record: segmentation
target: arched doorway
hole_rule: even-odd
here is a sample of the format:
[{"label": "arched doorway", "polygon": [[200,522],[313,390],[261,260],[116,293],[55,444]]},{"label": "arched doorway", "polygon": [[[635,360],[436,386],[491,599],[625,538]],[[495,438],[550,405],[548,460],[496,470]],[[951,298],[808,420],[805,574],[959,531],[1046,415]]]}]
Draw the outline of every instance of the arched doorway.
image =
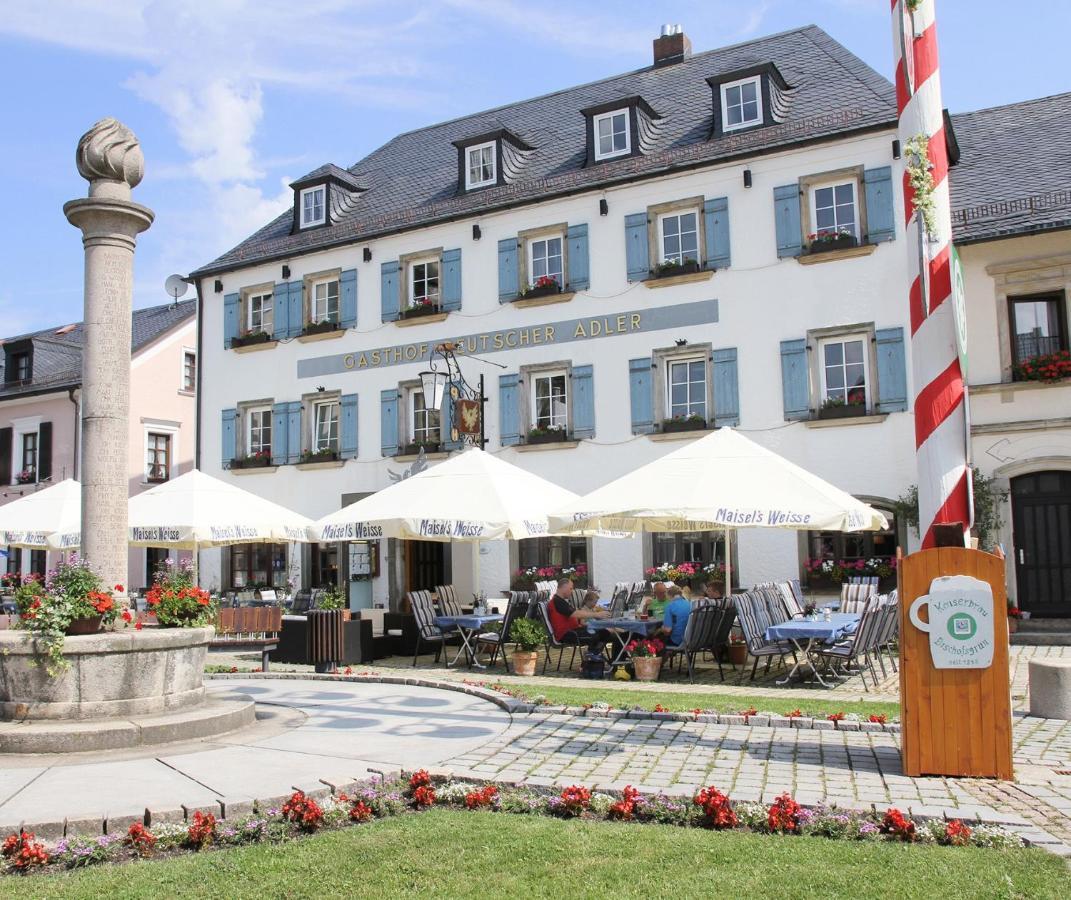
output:
[{"label": "arched doorway", "polygon": [[1042,471],[1011,478],[1013,538],[1018,603],[1020,608],[1040,616],[1071,616],[1071,471]]}]

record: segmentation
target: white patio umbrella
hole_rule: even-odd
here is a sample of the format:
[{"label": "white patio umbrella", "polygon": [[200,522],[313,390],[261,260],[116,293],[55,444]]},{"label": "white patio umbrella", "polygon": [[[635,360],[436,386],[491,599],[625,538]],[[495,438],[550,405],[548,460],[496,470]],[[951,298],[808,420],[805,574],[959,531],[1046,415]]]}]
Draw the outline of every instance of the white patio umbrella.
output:
[{"label": "white patio umbrella", "polygon": [[726,585],[731,584],[729,529],[757,527],[823,531],[858,531],[883,529],[889,524],[883,514],[840,489],[729,428],[722,428],[552,511],[548,525],[558,533],[593,529],[638,532],[726,531]]},{"label": "white patio umbrella", "polygon": [[66,479],[51,486],[24,496],[0,508],[0,544],[31,549],[62,550],[79,548],[80,542],[81,514],[81,484],[73,479]]}]

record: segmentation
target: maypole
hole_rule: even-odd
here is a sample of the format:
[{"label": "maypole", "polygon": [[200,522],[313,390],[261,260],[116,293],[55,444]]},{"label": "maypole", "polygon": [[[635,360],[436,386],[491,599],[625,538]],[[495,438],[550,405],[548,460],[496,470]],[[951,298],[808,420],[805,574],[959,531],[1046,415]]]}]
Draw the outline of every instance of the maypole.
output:
[{"label": "maypole", "polygon": [[971,523],[972,507],[968,449],[966,385],[957,345],[957,323],[953,291],[953,260],[947,150],[939,69],[934,0],[892,0],[898,131],[905,158],[904,189],[905,215],[911,287],[909,293],[916,447],[919,483],[919,528],[924,549],[935,545],[935,525],[961,523],[966,533]]}]

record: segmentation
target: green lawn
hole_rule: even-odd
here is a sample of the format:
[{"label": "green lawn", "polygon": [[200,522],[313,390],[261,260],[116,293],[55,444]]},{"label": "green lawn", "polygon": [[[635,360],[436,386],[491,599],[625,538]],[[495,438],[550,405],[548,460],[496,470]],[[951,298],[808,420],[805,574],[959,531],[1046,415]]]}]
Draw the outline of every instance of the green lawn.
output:
[{"label": "green lawn", "polygon": [[739,695],[699,689],[685,693],[652,691],[613,687],[594,681],[591,686],[562,686],[510,680],[502,684],[513,690],[520,690],[529,698],[543,696],[551,703],[572,706],[581,706],[602,700],[619,709],[626,709],[638,706],[644,709],[653,709],[657,703],[671,711],[690,712],[697,708],[726,713],[735,713],[750,707],[782,714],[799,708],[804,714],[823,718],[835,712],[856,713],[865,719],[872,714],[885,714],[890,721],[901,713],[899,703],[836,698],[814,699],[795,697],[788,691],[781,698],[762,695]]},{"label": "green lawn", "polygon": [[171,859],[84,870],[53,877],[6,878],[0,881],[0,895],[42,898],[225,897],[229,898],[428,897],[675,897],[878,898],[966,898],[997,897],[1064,898],[1071,896],[1071,879],[1063,861],[1038,850],[1000,851],[708,832],[670,827],[563,821],[544,818],[438,810],[328,833],[283,845],[260,845]]}]

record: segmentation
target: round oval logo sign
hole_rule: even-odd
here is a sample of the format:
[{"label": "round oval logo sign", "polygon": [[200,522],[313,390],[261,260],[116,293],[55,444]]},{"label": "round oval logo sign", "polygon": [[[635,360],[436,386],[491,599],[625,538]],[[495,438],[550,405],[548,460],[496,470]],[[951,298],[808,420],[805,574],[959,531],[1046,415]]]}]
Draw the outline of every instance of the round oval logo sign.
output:
[{"label": "round oval logo sign", "polygon": [[[988,583],[970,576],[956,575],[939,577],[933,580],[928,594],[917,598],[911,605],[909,615],[912,624],[920,630],[928,633],[931,658],[935,669],[947,669],[988,668],[992,663],[994,648],[994,601],[991,587]],[[923,621],[919,614],[924,606],[927,610],[927,621]]]}]

